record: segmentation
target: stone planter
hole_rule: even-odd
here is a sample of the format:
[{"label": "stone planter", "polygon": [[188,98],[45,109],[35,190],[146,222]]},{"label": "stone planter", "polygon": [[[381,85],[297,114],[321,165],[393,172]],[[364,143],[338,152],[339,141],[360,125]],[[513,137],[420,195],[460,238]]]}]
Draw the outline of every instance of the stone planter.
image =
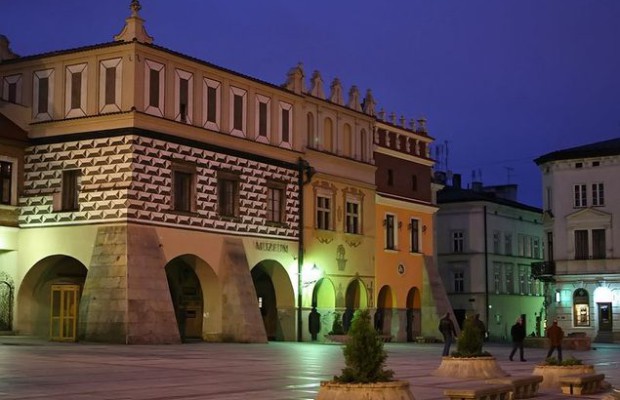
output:
[{"label": "stone planter", "polygon": [[547,365],[536,365],[533,372],[534,375],[539,375],[543,376],[543,380],[539,387],[544,389],[551,388],[560,388],[559,378],[565,376],[579,374],[590,374],[595,373],[594,367],[591,365],[573,365],[569,366]]},{"label": "stone planter", "polygon": [[467,358],[446,356],[448,357],[443,357],[440,366],[432,375],[445,377],[471,379],[474,378],[480,379],[493,378],[498,378],[508,376],[508,374],[500,368],[496,361],[495,357],[490,356],[484,357],[473,357]]},{"label": "stone planter", "polygon": [[372,383],[340,383],[329,381],[322,381],[319,390],[317,400],[398,400],[415,400],[415,399],[409,388],[409,382],[405,381],[396,381]]}]

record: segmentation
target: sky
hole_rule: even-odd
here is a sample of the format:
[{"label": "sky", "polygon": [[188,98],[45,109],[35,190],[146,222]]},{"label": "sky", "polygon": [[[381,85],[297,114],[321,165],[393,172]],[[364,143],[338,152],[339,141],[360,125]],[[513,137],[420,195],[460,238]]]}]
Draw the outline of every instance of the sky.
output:
[{"label": "sky", "polygon": [[[142,0],[140,14],[156,44],[277,85],[284,83],[287,71],[301,61],[308,81],[314,69],[320,71],[326,86],[338,76],[346,94],[351,85],[357,85],[363,94],[370,87],[377,102],[377,109],[411,118],[426,117],[429,134],[435,141],[431,156],[437,160],[436,169],[462,174],[464,186],[471,184],[473,174],[486,185],[518,184],[520,203],[541,207],[541,174],[533,159],[552,151],[620,137],[620,0],[351,0]],[[112,41],[121,30],[129,13],[129,0],[0,0],[0,33],[8,37],[12,50],[22,56]]]}]

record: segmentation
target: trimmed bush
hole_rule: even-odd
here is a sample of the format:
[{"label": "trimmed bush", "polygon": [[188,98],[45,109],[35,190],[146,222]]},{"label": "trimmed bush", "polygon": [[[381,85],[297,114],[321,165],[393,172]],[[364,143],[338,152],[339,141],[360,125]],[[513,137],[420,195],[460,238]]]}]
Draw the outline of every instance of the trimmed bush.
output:
[{"label": "trimmed bush", "polygon": [[342,383],[371,383],[391,381],[393,376],[394,371],[384,369],[385,362],[387,358],[387,354],[383,347],[383,342],[373,327],[369,310],[358,311],[355,314],[348,332],[349,337],[343,349],[343,353],[346,367],[342,369],[342,374],[338,376],[334,376],[334,381]]},{"label": "trimmed bush", "polygon": [[343,335],[345,334],[342,322],[340,313],[336,312],[334,314],[334,318],[331,331],[327,334],[331,335]]},{"label": "trimmed bush", "polygon": [[451,353],[451,356],[456,357],[484,357],[491,356],[491,354],[487,352],[483,352],[482,349],[483,343],[482,336],[471,317],[465,318],[463,329],[458,337],[457,346],[457,351]]}]

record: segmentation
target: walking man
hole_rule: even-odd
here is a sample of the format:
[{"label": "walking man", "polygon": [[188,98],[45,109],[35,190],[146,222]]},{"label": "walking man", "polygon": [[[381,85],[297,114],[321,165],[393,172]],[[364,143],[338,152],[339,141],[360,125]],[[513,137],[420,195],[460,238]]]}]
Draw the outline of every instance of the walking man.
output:
[{"label": "walking man", "polygon": [[439,329],[443,337],[444,342],[444,346],[442,356],[449,356],[450,352],[450,348],[454,337],[456,337],[456,331],[453,323],[450,317],[450,313],[449,312],[440,320]]},{"label": "walking man", "polygon": [[552,326],[548,327],[546,332],[550,342],[550,346],[549,350],[547,354],[547,358],[551,357],[552,353],[553,353],[554,349],[557,349],[558,357],[559,362],[562,362],[562,342],[564,335],[562,328],[558,326],[558,321],[554,318]]},{"label": "walking man", "polygon": [[519,348],[520,361],[525,362],[524,355],[524,349],[523,344],[526,334],[524,325],[521,316],[516,321],[516,323],[511,327],[511,332],[513,347],[509,357],[510,361],[513,361],[513,356]]}]

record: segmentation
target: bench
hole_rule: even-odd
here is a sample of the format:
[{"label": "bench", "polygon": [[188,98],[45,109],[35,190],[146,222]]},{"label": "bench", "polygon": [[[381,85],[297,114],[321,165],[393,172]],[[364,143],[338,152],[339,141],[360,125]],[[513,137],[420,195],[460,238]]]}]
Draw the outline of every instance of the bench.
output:
[{"label": "bench", "polygon": [[485,381],[491,384],[510,384],[513,389],[513,399],[519,399],[528,398],[536,396],[538,392],[540,383],[543,381],[543,376],[539,375],[527,375],[529,376],[514,377],[498,378]]},{"label": "bench", "polygon": [[502,385],[482,385],[475,388],[463,389],[444,389],[444,395],[450,399],[457,400],[473,399],[476,400],[513,400],[513,386],[509,384],[504,384]]},{"label": "bench", "polygon": [[603,374],[581,374],[577,375],[568,375],[559,378],[560,386],[563,394],[575,395],[590,394],[600,391],[605,375]]}]

